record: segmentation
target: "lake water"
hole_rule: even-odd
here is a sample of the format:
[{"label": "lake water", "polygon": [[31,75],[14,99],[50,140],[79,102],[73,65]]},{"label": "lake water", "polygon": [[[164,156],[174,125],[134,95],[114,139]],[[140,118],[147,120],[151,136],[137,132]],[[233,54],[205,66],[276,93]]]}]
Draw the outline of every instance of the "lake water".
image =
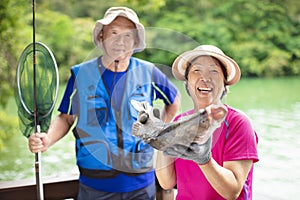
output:
[{"label": "lake water", "polygon": [[300,131],[299,127],[300,117],[300,77],[296,78],[290,79],[245,80],[241,81],[237,86],[233,86],[231,90],[233,92],[228,95],[228,103],[246,112],[251,119],[259,137],[259,146],[258,146],[260,161],[255,165],[254,178],[254,199],[261,200],[275,200],[296,199],[300,194],[300,155],[298,150],[300,143]]},{"label": "lake water", "polygon": [[[261,79],[242,79],[236,86],[232,86],[225,100],[226,103],[245,112],[250,117],[259,137],[259,153],[260,161],[255,164],[253,193],[255,200],[285,200],[296,199],[300,194],[300,154],[298,151],[300,144],[300,77],[295,78]],[[34,179],[34,155],[28,151],[27,140],[21,133],[16,133],[6,144],[6,148],[0,152],[0,181],[26,179]],[[72,134],[68,135],[44,153],[42,157],[43,169],[43,178],[78,173],[75,163],[75,153],[74,140]],[[193,108],[190,99],[185,93],[182,82],[174,82],[182,91],[182,97],[183,99],[181,111]]]}]

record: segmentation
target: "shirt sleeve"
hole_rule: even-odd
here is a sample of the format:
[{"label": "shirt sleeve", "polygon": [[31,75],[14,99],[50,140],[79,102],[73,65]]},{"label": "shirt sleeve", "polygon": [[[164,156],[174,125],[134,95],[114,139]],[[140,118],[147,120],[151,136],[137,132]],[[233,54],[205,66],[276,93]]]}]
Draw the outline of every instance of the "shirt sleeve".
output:
[{"label": "shirt sleeve", "polygon": [[175,86],[168,78],[165,74],[161,72],[158,68],[154,67],[153,74],[153,78],[155,95],[155,99],[161,99],[167,105],[169,105],[173,103],[178,92],[178,90]]},{"label": "shirt sleeve", "polygon": [[233,115],[228,119],[229,127],[228,138],[225,145],[224,152],[224,161],[241,160],[252,160],[256,163],[258,160],[258,155],[257,148],[258,138],[256,133],[251,123],[249,118],[243,113],[238,111],[233,111]]},{"label": "shirt sleeve", "polygon": [[72,107],[72,96],[74,89],[74,78],[71,76],[68,81],[64,94],[62,100],[58,109],[59,112],[66,114],[73,114]]}]

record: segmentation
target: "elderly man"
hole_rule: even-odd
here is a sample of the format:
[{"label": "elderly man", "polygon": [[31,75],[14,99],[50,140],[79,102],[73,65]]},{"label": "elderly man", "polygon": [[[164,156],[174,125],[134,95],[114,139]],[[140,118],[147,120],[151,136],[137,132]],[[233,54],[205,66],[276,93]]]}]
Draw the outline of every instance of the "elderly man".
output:
[{"label": "elderly man", "polygon": [[71,67],[71,75],[63,98],[59,108],[60,113],[52,123],[47,133],[32,134],[29,140],[29,147],[32,152],[46,151],[52,145],[68,133],[70,129],[74,124],[73,132],[76,139],[76,153],[77,163],[80,173],[79,181],[80,183],[78,199],[112,199],[155,199],[155,174],[153,168],[153,148],[131,134],[132,123],[137,119],[138,112],[133,108],[132,101],[146,102],[152,105],[154,100],[161,99],[165,105],[161,118],[167,122],[172,119],[179,107],[179,93],[175,87],[162,72],[151,63],[131,56],[135,52],[142,51],[145,47],[145,30],[134,11],[126,7],[112,7],[106,11],[104,17],[96,22],[93,34],[95,45],[103,50],[103,55],[83,63]]}]

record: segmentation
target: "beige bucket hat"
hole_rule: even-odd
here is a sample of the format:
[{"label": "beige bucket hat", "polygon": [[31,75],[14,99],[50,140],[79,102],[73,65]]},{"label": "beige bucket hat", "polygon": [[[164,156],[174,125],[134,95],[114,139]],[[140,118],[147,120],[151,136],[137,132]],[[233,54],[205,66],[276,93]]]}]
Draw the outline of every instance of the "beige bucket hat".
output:
[{"label": "beige bucket hat", "polygon": [[240,69],[237,63],[231,58],[225,55],[222,50],[221,51],[218,47],[211,45],[201,45],[199,46],[193,50],[188,51],[183,53],[177,57],[173,63],[172,67],[172,71],[175,78],[182,81],[185,81],[185,71],[188,65],[188,62],[199,56],[204,55],[212,56],[213,57],[217,59],[223,64],[227,71],[227,77],[226,84],[229,85],[233,85],[239,81],[240,79],[241,74]]},{"label": "beige bucket hat", "polygon": [[136,26],[139,41],[137,46],[134,51],[134,52],[138,52],[143,50],[146,46],[145,41],[145,29],[143,25],[139,22],[139,19],[137,15],[132,9],[125,7],[112,7],[107,10],[102,19],[96,21],[96,23],[93,31],[93,35],[94,43],[96,46],[101,45],[101,44],[98,39],[99,34],[102,30],[104,25],[107,25],[111,23],[116,17],[120,16],[125,17],[132,21]]}]

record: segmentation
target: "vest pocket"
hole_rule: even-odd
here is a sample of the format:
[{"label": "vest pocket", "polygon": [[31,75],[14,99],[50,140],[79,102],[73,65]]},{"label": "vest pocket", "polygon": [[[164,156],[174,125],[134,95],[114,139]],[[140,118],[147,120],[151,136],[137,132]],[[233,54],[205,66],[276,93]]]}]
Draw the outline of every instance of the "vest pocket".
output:
[{"label": "vest pocket", "polygon": [[108,144],[105,141],[101,140],[96,140],[92,141],[86,142],[81,142],[79,148],[81,149],[77,151],[77,161],[79,166],[85,168],[92,169],[111,170],[112,168],[112,159]]},{"label": "vest pocket", "polygon": [[90,126],[101,126],[105,124],[108,120],[108,112],[107,105],[104,99],[99,97],[100,96],[89,96],[87,102],[87,125]]},{"label": "vest pocket", "polygon": [[132,163],[132,168],[141,172],[145,172],[150,170],[153,169],[153,158],[154,152],[153,148],[149,145],[144,143],[140,140],[136,145],[135,150],[135,152],[131,154],[133,156],[131,157]]},{"label": "vest pocket", "polygon": [[132,116],[134,120],[137,120],[138,115],[138,111],[135,109],[131,103],[132,99],[133,100],[140,102],[148,102],[147,98],[146,98],[147,96],[145,94],[141,93],[137,93],[133,94],[129,99],[128,104],[129,113],[128,114],[128,118],[129,120]]}]

